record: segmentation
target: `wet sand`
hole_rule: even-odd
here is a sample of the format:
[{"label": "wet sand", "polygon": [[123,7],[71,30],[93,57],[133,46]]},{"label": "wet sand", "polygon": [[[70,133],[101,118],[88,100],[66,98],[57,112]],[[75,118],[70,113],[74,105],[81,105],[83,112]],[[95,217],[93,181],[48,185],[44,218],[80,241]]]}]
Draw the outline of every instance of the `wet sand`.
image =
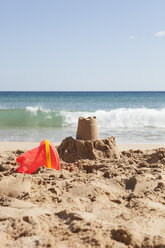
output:
[{"label": "wet sand", "polygon": [[33,175],[26,175],[16,173],[17,164],[16,159],[21,153],[38,145],[38,143],[16,143],[0,142],[0,237],[1,247],[15,247],[19,248],[26,247],[106,247],[122,248],[126,247],[147,248],[165,248],[165,145],[116,145],[115,140],[112,138],[102,140],[98,142],[80,142],[73,139],[64,140],[58,148],[61,164],[61,170],[59,171],[42,167]]}]

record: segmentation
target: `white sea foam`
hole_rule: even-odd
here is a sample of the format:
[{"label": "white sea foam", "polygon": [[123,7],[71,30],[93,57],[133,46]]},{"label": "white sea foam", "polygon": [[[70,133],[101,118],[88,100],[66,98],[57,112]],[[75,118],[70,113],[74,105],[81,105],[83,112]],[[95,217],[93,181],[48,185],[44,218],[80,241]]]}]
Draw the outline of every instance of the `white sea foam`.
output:
[{"label": "white sea foam", "polygon": [[94,115],[94,113],[88,112],[77,111],[73,112],[69,111],[60,111],[60,113],[63,119],[63,126],[76,126],[78,121],[78,119],[80,116],[83,117],[87,118],[89,116]]},{"label": "white sea foam", "polygon": [[78,117],[80,116],[85,117],[92,116],[96,116],[97,118],[98,126],[101,128],[145,128],[165,128],[165,108],[161,109],[157,109],[137,108],[117,108],[119,109],[114,109],[109,111],[99,110],[95,112],[79,112],[61,111],[60,114],[62,115],[63,119],[63,126],[72,125],[70,126],[75,126],[77,125]]},{"label": "white sea foam", "polygon": [[38,106],[33,107],[31,106],[27,106],[25,109],[31,113],[35,115],[37,115],[37,113],[38,111],[46,113],[49,113],[50,111],[50,109],[46,109],[42,107]]}]

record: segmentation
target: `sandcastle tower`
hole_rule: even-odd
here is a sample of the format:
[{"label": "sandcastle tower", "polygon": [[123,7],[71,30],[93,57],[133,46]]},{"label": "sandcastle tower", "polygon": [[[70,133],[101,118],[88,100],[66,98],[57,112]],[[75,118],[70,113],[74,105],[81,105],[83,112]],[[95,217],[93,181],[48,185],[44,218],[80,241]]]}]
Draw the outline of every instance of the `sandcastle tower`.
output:
[{"label": "sandcastle tower", "polygon": [[82,117],[79,117],[78,124],[76,139],[85,140],[97,140],[99,139],[97,123],[95,115],[94,117],[90,117],[86,118]]}]

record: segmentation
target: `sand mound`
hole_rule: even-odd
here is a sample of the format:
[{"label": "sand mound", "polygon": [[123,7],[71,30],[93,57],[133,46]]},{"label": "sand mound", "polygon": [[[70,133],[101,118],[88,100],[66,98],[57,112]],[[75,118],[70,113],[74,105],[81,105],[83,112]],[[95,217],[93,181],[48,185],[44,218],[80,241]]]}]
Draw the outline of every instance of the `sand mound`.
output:
[{"label": "sand mound", "polygon": [[81,140],[76,140],[72,137],[68,137],[63,140],[61,144],[58,148],[58,151],[61,159],[66,162],[71,163],[71,162],[75,162],[78,160],[84,159],[95,160],[101,159],[108,158],[111,160],[118,159],[120,158],[120,154],[116,145],[116,142],[114,137],[110,137],[105,139],[95,140],[93,141],[89,140],[85,141]]},{"label": "sand mound", "polygon": [[126,181],[126,189],[129,190],[129,189],[135,192],[144,192],[148,190],[146,189],[151,189],[156,187],[156,183],[155,182],[152,178],[152,177],[143,176],[143,177],[139,175],[131,177],[127,180]]},{"label": "sand mound", "polygon": [[159,161],[164,162],[165,164],[165,149],[163,148],[158,148],[160,149],[155,149],[148,159],[147,162],[151,164],[154,163],[158,162]]},{"label": "sand mound", "polygon": [[23,193],[28,193],[30,192],[31,184],[31,177],[29,175],[19,174],[14,175],[16,176],[9,175],[11,176],[5,177],[0,181],[0,196],[4,194],[9,196],[16,197],[22,194]]}]

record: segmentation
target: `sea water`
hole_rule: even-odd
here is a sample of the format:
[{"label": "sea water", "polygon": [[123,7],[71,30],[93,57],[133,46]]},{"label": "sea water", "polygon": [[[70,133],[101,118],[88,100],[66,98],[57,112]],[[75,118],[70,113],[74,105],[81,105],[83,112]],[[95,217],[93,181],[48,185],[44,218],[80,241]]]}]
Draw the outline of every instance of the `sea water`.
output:
[{"label": "sea water", "polygon": [[98,124],[100,138],[111,136],[115,136],[118,143],[165,143],[165,92],[0,92],[0,141],[35,141],[39,142],[45,139],[49,139],[53,142],[60,143],[64,137],[71,136],[76,137],[77,123],[80,116],[86,117],[91,116],[96,116]]}]

